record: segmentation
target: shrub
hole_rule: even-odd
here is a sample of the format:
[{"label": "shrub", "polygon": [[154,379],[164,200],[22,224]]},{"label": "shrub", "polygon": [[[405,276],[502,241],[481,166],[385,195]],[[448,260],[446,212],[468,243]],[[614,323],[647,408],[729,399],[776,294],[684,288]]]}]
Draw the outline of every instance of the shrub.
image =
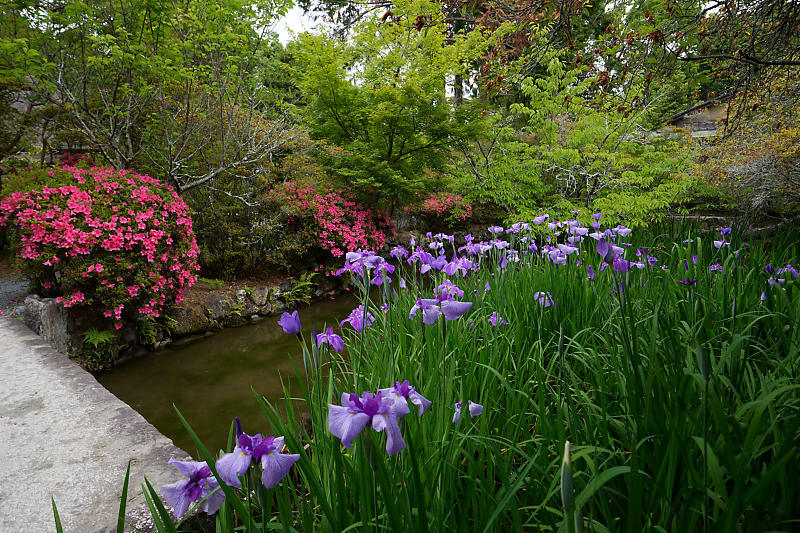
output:
[{"label": "shrub", "polygon": [[395,231],[388,217],[371,209],[362,207],[351,195],[341,189],[337,191],[323,189],[318,191],[310,184],[305,185],[294,182],[288,182],[273,189],[270,194],[273,199],[280,201],[289,214],[287,220],[290,235],[296,229],[301,229],[301,239],[309,234],[313,235],[316,247],[325,254],[335,257],[341,257],[348,251],[354,251],[360,249],[382,249],[387,241],[387,234],[394,236]]},{"label": "shrub", "polygon": [[107,168],[82,169],[66,166],[46,171],[21,173],[7,186],[12,192],[0,202],[0,226],[9,227],[12,241],[19,250],[18,256],[22,271],[31,278],[33,286],[47,294],[57,295],[65,307],[84,306],[112,321],[117,329],[121,328],[123,318],[160,317],[165,306],[182,302],[184,290],[196,282],[198,248],[194,236],[188,207],[172,188],[151,177],[130,171]]},{"label": "shrub", "polygon": [[405,211],[422,219],[426,226],[436,229],[441,226],[450,228],[467,221],[472,215],[472,207],[469,200],[457,194],[445,192],[432,193],[417,203],[406,207]]}]

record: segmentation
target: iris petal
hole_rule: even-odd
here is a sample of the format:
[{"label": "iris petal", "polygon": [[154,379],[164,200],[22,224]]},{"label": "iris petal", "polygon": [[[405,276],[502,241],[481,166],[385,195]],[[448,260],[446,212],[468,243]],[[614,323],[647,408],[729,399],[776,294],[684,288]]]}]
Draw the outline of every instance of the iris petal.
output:
[{"label": "iris petal", "polygon": [[282,454],[277,451],[262,456],[261,461],[263,472],[261,477],[263,485],[267,488],[271,488],[278,484],[288,473],[292,465],[299,460],[300,454]]},{"label": "iris petal", "polygon": [[370,417],[363,413],[351,413],[348,408],[329,404],[328,427],[329,431],[335,436],[340,439],[343,445],[348,448],[352,447],[352,442],[362,431],[369,421]]}]

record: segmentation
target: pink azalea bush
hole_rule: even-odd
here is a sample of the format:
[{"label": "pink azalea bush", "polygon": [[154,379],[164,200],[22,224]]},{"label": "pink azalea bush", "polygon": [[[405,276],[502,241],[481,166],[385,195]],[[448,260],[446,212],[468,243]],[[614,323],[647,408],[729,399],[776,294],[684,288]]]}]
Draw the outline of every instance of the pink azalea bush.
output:
[{"label": "pink azalea bush", "polygon": [[160,317],[166,306],[181,303],[185,290],[197,281],[198,253],[188,206],[172,188],[155,179],[132,171],[103,168],[84,169],[66,165],[59,169],[21,174],[6,190],[18,188],[0,201],[0,226],[5,227],[18,248],[22,271],[46,293],[56,295],[65,307],[91,306],[120,328],[124,318]]},{"label": "pink azalea bush", "polygon": [[450,227],[456,226],[468,220],[472,215],[472,207],[468,200],[462,196],[457,194],[445,192],[432,193],[417,203],[405,208],[406,213],[420,217],[429,226],[440,226],[443,222],[445,226]]},{"label": "pink azalea bush", "polygon": [[288,218],[289,225],[304,233],[301,237],[311,237],[322,250],[334,257],[341,257],[347,252],[362,249],[383,249],[389,235],[394,236],[395,230],[389,218],[383,214],[362,206],[344,190],[317,190],[310,184],[300,184],[293,182],[287,182],[275,188],[271,193],[273,199],[279,199],[292,214]]}]

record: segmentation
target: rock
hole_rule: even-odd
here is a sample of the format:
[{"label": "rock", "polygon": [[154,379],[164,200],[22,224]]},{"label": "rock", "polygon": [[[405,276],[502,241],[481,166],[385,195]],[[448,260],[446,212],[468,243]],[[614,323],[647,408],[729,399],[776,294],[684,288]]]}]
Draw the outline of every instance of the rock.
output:
[{"label": "rock", "polygon": [[33,331],[48,341],[53,348],[62,353],[69,355],[76,355],[80,347],[80,339],[75,334],[74,322],[65,308],[53,298],[42,298],[36,295],[26,296],[23,303],[16,307],[12,314],[18,317]]},{"label": "rock", "polygon": [[278,286],[278,287],[282,293],[292,292],[293,285],[291,281],[286,281],[282,283]]},{"label": "rock", "polygon": [[205,305],[208,312],[213,320],[218,320],[229,315],[234,311],[237,302],[235,300],[231,295],[212,293],[207,296],[205,300]]},{"label": "rock", "polygon": [[258,314],[263,317],[269,316],[273,314],[273,306],[272,302],[268,302],[261,306],[260,306],[258,310]]},{"label": "rock", "polygon": [[251,300],[248,295],[247,291],[243,290],[236,291],[236,308],[234,309],[234,313],[242,316],[248,316],[257,312],[258,308]]},{"label": "rock", "polygon": [[253,290],[249,295],[250,300],[256,307],[260,308],[264,306],[267,302],[270,296],[270,287],[262,287]]},{"label": "rock", "polygon": [[272,314],[282,313],[288,309],[287,304],[282,300],[275,300],[271,302],[272,310]]},{"label": "rock", "polygon": [[206,308],[199,304],[191,304],[183,307],[172,317],[177,323],[171,330],[172,336],[182,336],[191,334],[204,332],[210,329],[212,325],[206,313]]}]

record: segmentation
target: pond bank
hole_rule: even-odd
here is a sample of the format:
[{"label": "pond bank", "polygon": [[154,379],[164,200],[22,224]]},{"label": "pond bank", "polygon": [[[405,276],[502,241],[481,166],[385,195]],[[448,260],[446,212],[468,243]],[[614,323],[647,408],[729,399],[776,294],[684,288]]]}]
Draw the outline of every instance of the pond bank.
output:
[{"label": "pond bank", "polygon": [[4,458],[0,465],[0,531],[55,531],[50,498],[55,498],[66,533],[91,533],[109,530],[115,525],[126,464],[131,461],[128,518],[135,525],[149,531],[146,525],[148,515],[140,487],[145,474],[154,487],[177,481],[180,476],[167,462],[171,456],[184,459],[189,456],[160,433],[139,414],[100,385],[94,378],[14,318],[2,317],[0,323],[0,362],[6,375],[0,393],[0,452]]}]

